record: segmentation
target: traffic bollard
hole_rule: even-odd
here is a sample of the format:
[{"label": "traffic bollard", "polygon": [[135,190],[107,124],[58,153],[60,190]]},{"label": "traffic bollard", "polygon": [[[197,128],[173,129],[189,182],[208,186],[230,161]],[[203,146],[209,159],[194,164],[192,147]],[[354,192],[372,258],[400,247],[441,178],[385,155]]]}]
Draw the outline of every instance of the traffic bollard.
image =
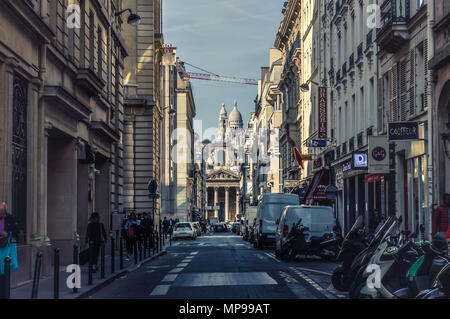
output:
[{"label": "traffic bollard", "polygon": [[123,260],[123,237],[121,236],[119,240],[120,243],[118,244],[120,245],[119,250],[119,267],[121,271],[124,267]]},{"label": "traffic bollard", "polygon": [[140,238],[138,245],[139,253],[139,260],[141,263],[143,255],[142,252],[142,244],[143,246],[142,241]]},{"label": "traffic bollard", "polygon": [[93,242],[89,242],[89,255],[88,272],[88,285],[92,285],[93,283]]},{"label": "traffic bollard", "polygon": [[159,235],[160,239],[159,241],[160,245],[160,247],[159,251],[161,252],[163,247],[163,238],[164,236],[160,229]]},{"label": "traffic bollard", "polygon": [[35,270],[33,278],[32,293],[31,299],[37,299],[39,286],[40,275],[42,259],[42,253],[40,252],[38,252],[36,256],[35,266]]},{"label": "traffic bollard", "polygon": [[155,245],[155,233],[156,232],[152,231],[152,254],[155,255],[155,248],[156,250]]},{"label": "traffic bollard", "polygon": [[114,274],[115,272],[115,241],[113,237],[111,235],[111,273]]},{"label": "traffic bollard", "polygon": [[135,264],[139,263],[138,262],[138,258],[137,245],[137,240],[134,240],[133,243],[134,259]]},{"label": "traffic bollard", "polygon": [[[77,244],[76,244],[72,247],[74,248],[73,255],[73,264],[78,265],[79,263],[79,248]],[[73,293],[77,293],[78,292],[78,288],[75,287],[75,284],[73,288]]]},{"label": "traffic bollard", "polygon": [[145,261],[146,257],[147,243],[147,235],[144,235],[143,238],[143,258]]},{"label": "traffic bollard", "polygon": [[100,248],[101,250],[101,279],[104,279],[105,277],[105,244],[103,243]]},{"label": "traffic bollard", "polygon": [[4,289],[4,298],[6,299],[10,299],[10,273],[11,275],[10,268],[11,258],[8,256],[7,256],[4,261],[5,262],[4,269],[4,287],[2,287],[0,288]]},{"label": "traffic bollard", "polygon": [[59,274],[60,256],[60,250],[59,248],[55,248],[54,253],[54,299],[59,299]]}]

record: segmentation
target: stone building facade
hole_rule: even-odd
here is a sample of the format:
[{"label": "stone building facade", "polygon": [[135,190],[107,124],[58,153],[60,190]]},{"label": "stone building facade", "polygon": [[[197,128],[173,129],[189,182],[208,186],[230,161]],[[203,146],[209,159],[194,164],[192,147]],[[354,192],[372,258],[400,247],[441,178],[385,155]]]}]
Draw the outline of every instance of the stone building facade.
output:
[{"label": "stone building facade", "polygon": [[[52,1],[38,0],[0,1],[0,86],[0,199],[8,202],[8,208],[19,224],[18,247],[19,269],[13,273],[13,285],[31,279],[34,260],[38,250],[44,253],[43,275],[50,273],[52,248],[57,247],[61,249],[61,264],[72,263],[73,245],[80,239],[84,239],[88,218],[92,212],[98,211],[108,231],[114,231],[113,216],[122,211],[122,163],[121,140],[123,108],[123,61],[128,54],[121,34],[122,20],[113,13],[121,9],[121,1],[77,0],[72,1],[64,0]],[[66,12],[69,5],[76,5],[79,9],[80,27],[71,28],[66,21],[72,11]]]},{"label": "stone building facade", "polygon": [[158,183],[158,193],[161,188],[160,179],[161,144],[160,137],[162,114],[160,102],[160,93],[161,79],[160,75],[161,51],[163,41],[161,31],[161,7],[160,0],[123,0],[123,8],[129,8],[142,18],[137,28],[132,26],[124,26],[124,35],[130,54],[125,63],[124,86],[125,86],[124,127],[123,143],[124,147],[124,190],[123,195],[125,212],[133,211],[140,213],[146,212],[155,217],[155,225],[158,225],[160,210],[160,199],[156,199],[154,208],[153,201],[148,195],[148,183],[153,179]]}]

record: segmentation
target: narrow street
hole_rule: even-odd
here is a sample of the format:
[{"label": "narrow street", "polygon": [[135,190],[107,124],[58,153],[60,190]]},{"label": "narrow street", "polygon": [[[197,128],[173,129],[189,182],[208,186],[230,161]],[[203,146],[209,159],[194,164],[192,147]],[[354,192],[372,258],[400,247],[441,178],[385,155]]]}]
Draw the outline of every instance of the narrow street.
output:
[{"label": "narrow street", "polygon": [[182,240],[174,242],[172,246],[167,249],[168,253],[154,261],[147,264],[139,270],[124,276],[90,297],[94,299],[145,299],[149,298],[176,299],[312,299],[346,298],[336,292],[327,290],[330,285],[330,275],[336,264],[313,259],[290,262],[283,262],[276,259],[272,250],[258,250],[240,237],[230,233],[216,234],[203,235],[195,240]]}]

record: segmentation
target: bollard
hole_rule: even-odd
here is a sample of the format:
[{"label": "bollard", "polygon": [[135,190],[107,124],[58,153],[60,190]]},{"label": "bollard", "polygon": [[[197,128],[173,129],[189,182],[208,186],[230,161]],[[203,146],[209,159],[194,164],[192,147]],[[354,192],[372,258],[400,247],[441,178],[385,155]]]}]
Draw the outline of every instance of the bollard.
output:
[{"label": "bollard", "polygon": [[143,237],[143,258],[145,261],[146,257],[147,243],[147,236],[146,233]]},{"label": "bollard", "polygon": [[133,244],[134,260],[135,264],[139,263],[138,262],[138,258],[137,245],[137,240],[135,240],[137,239],[133,240]]},{"label": "bollard", "polygon": [[54,299],[59,299],[59,274],[60,256],[60,250],[59,248],[55,248],[54,253]]},{"label": "bollard", "polygon": [[115,272],[115,241],[113,237],[111,235],[111,273],[114,274]]},{"label": "bollard", "polygon": [[159,232],[157,229],[155,236],[156,234],[156,251],[158,254],[159,250]]},{"label": "bollard", "polygon": [[118,245],[120,246],[119,249],[119,268],[121,271],[124,267],[123,260],[123,237],[121,236],[119,240],[120,244]]},{"label": "bollard", "polygon": [[151,234],[152,238],[152,243],[151,241],[152,247],[152,253],[154,256],[155,252],[155,234],[153,230]]},{"label": "bollard", "polygon": [[161,253],[163,246],[163,240],[164,236],[160,228],[159,237],[160,248],[159,250]]},{"label": "bollard", "polygon": [[[78,265],[79,263],[79,248],[77,244],[76,244],[72,247],[74,248],[73,255],[73,264]],[[73,287],[73,293],[77,293],[78,289],[79,288]]]},{"label": "bollard", "polygon": [[104,279],[105,277],[105,248],[106,248],[104,243],[102,243],[100,248],[101,250],[101,279]]},{"label": "bollard", "polygon": [[140,237],[138,245],[139,251],[139,260],[141,263],[143,255],[142,252],[142,244],[143,246],[142,241]]},{"label": "bollard", "polygon": [[88,276],[88,284],[91,285],[93,284],[93,241],[89,242],[89,251]]},{"label": "bollard", "polygon": [[42,253],[40,252],[38,252],[36,256],[35,269],[33,280],[32,290],[32,294],[31,299],[37,299],[39,286],[40,275],[42,259]]},{"label": "bollard", "polygon": [[10,268],[11,258],[8,256],[7,256],[4,261],[5,262],[4,269],[4,287],[0,287],[4,289],[4,298],[6,299],[10,299],[10,273],[11,275]]}]

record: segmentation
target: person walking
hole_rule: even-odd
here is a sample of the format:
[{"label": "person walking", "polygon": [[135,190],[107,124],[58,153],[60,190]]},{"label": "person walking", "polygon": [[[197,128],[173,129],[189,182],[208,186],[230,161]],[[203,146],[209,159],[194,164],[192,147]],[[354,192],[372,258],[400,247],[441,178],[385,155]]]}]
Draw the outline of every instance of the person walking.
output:
[{"label": "person walking", "polygon": [[90,262],[93,266],[93,271],[97,273],[98,267],[98,259],[101,246],[107,241],[107,235],[105,229],[104,224],[100,222],[100,216],[97,212],[93,212],[90,218],[88,223],[85,241],[86,244],[93,245],[92,250],[92,254]]},{"label": "person walking", "polygon": [[[0,205],[0,249],[6,248],[8,244],[8,239],[11,241],[16,241],[18,228],[13,216],[7,213],[7,205],[5,202],[1,202]],[[5,284],[5,275],[1,273],[0,278],[0,299],[6,298],[5,293],[6,292],[3,288]],[[4,263],[3,259],[0,263]]]},{"label": "person walking", "polygon": [[127,256],[125,260],[127,261],[131,258],[130,257],[133,252],[134,243],[136,239],[137,224],[136,220],[136,216],[134,212],[131,212],[128,219],[125,223],[124,226],[124,230],[126,245]]},{"label": "person walking", "polygon": [[433,237],[444,239],[449,226],[450,226],[450,194],[444,194],[443,202],[435,209],[434,217],[433,222],[432,233]]},{"label": "person walking", "polygon": [[164,238],[167,239],[167,236],[169,231],[170,223],[165,216],[162,223],[163,224],[163,228]]}]

